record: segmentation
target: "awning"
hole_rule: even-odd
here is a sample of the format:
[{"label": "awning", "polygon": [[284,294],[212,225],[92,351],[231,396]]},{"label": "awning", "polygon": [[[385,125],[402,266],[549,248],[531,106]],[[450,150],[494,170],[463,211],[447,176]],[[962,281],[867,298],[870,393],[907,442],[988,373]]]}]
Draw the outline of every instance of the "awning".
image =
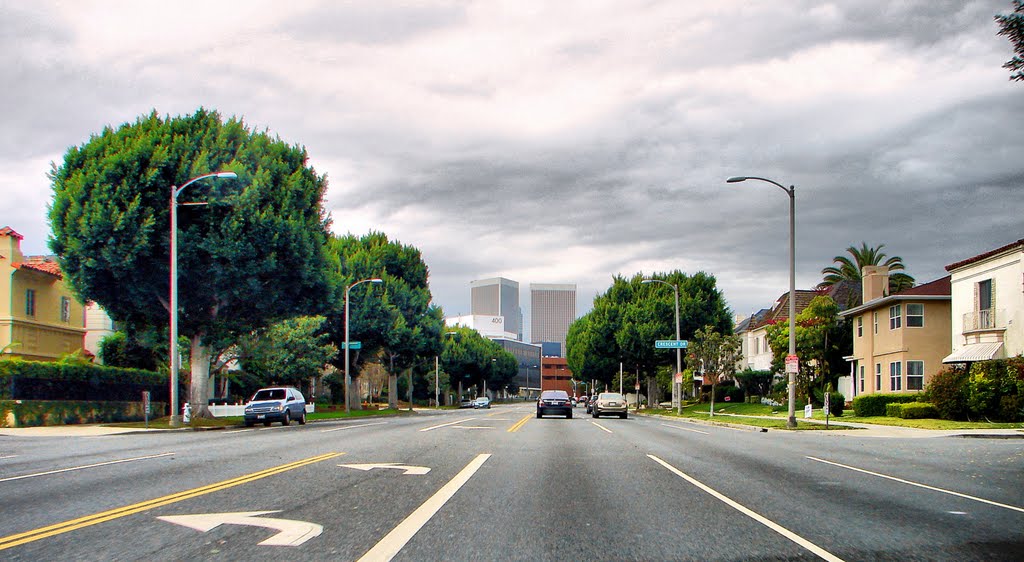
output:
[{"label": "awning", "polygon": [[969,344],[959,349],[946,357],[941,361],[944,363],[964,363],[991,360],[1001,353],[1003,342],[995,342],[993,343],[985,343]]}]

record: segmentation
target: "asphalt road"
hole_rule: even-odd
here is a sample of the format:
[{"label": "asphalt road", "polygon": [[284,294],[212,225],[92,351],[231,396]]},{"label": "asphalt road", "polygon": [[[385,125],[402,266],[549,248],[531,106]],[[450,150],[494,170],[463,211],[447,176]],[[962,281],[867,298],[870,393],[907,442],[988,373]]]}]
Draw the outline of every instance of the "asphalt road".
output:
[{"label": "asphalt road", "polygon": [[576,408],[574,419],[534,418],[532,404],[490,408],[228,431],[147,433],[96,437],[0,437],[0,560],[27,560],[659,560],[1020,560],[1024,554],[1024,440],[943,438],[893,439],[858,437],[855,432],[760,432],[647,417],[594,420]]}]

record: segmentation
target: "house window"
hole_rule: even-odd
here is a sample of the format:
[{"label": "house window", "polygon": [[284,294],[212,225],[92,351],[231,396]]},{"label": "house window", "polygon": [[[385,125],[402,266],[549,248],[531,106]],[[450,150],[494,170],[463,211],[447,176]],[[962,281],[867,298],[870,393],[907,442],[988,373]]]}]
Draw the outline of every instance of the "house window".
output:
[{"label": "house window", "polygon": [[919,303],[916,304],[912,303],[906,305],[906,321],[907,327],[923,327],[924,323],[924,305]]},{"label": "house window", "polygon": [[900,329],[902,325],[901,306],[900,305],[894,305],[889,307],[889,326],[890,330]]},{"label": "house window", "polygon": [[857,338],[862,337],[863,333],[863,316],[858,316],[857,319]]},{"label": "house window", "polygon": [[976,328],[981,329],[988,329],[994,327],[993,300],[993,286],[991,278],[978,282],[977,287],[978,320]]},{"label": "house window", "polygon": [[61,317],[61,321],[66,323],[70,322],[70,300],[66,297],[61,297],[61,309],[60,313]]},{"label": "house window", "polygon": [[760,351],[760,338],[755,338],[755,349],[754,353],[759,355]]},{"label": "house window", "polygon": [[924,361],[907,361],[907,390],[923,390],[924,372]]},{"label": "house window", "polygon": [[31,317],[35,316],[35,289],[26,289],[26,315]]},{"label": "house window", "polygon": [[859,368],[859,389],[862,394],[865,389],[865,368],[862,364]]},{"label": "house window", "polygon": [[874,334],[878,334],[878,312],[873,312],[873,328]]},{"label": "house window", "polygon": [[882,382],[881,367],[882,367],[880,363],[876,363],[875,367],[875,391],[882,391]]},{"label": "house window", "polygon": [[902,390],[902,362],[894,362],[889,364],[890,368],[890,389],[893,391],[897,391]]}]

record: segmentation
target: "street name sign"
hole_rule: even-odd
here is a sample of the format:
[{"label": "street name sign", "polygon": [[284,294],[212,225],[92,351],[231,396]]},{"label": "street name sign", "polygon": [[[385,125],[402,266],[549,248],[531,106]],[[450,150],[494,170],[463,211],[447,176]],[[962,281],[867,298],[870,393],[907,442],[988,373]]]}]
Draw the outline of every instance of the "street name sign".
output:
[{"label": "street name sign", "polygon": [[656,340],[655,345],[655,349],[686,349],[688,346],[688,340]]},{"label": "street name sign", "polygon": [[[348,342],[348,349],[361,349],[361,341],[350,341],[352,342]],[[344,346],[344,341],[343,344]]]}]

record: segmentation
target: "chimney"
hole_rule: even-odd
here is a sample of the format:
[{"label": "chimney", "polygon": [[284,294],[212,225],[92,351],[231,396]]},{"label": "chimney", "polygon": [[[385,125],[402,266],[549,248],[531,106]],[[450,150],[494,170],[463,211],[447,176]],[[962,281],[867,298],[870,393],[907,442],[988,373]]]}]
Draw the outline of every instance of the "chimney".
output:
[{"label": "chimney", "polygon": [[864,266],[862,269],[862,282],[863,302],[867,303],[874,300],[882,298],[888,295],[889,279],[888,266]]}]

